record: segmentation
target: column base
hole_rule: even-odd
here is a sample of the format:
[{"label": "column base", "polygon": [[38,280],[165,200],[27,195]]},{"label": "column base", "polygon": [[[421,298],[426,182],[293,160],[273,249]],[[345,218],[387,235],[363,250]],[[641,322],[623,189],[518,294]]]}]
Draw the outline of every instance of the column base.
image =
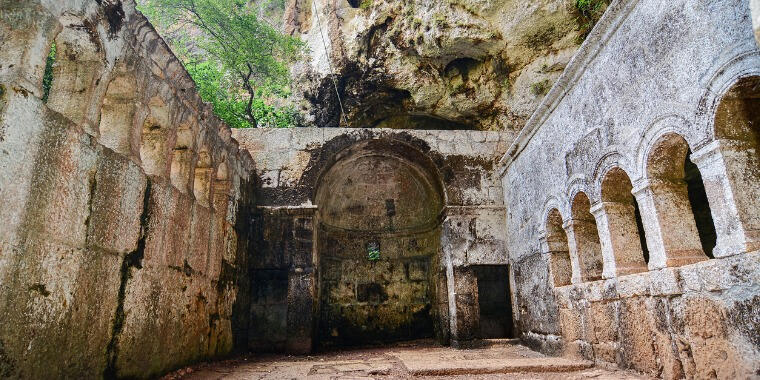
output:
[{"label": "column base", "polygon": [[630,264],[625,266],[618,266],[617,271],[617,276],[622,276],[632,274],[645,272],[649,270],[646,264]]},{"label": "column base", "polygon": [[666,267],[678,267],[704,261],[709,259],[700,248],[693,250],[688,250],[668,253],[669,258],[667,258],[666,263]]}]

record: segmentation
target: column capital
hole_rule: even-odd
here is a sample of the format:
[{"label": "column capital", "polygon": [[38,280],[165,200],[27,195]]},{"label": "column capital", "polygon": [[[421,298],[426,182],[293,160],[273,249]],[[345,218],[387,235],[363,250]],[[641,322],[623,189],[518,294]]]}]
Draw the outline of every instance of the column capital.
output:
[{"label": "column capital", "polygon": [[727,152],[733,152],[744,151],[753,148],[754,146],[753,142],[749,141],[733,139],[716,139],[693,152],[690,157],[691,161],[699,166],[710,159],[720,158],[719,154]]},{"label": "column capital", "polygon": [[720,152],[721,145],[718,139],[711,142],[703,146],[699,149],[693,152],[690,157],[691,161],[698,165],[703,162],[707,159],[713,157],[715,154]]},{"label": "column capital", "polygon": [[598,218],[604,215],[606,211],[605,208],[605,202],[600,201],[591,205],[590,209],[590,213],[596,218]]},{"label": "column capital", "polygon": [[636,181],[632,184],[633,186],[631,193],[635,196],[639,196],[642,193],[649,189],[651,185],[649,179],[647,178],[643,178]]}]

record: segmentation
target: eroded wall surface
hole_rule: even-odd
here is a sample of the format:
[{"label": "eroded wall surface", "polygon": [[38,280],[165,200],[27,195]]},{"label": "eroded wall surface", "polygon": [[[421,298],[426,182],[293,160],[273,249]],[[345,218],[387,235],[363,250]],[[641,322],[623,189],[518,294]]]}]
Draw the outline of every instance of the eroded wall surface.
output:
[{"label": "eroded wall surface", "polygon": [[[230,131],[199,98],[191,79],[132,1],[2,1],[0,8],[0,221],[0,378],[49,378],[150,377],[199,359],[230,354],[241,331],[248,329],[235,312],[248,297],[246,257],[254,181],[251,158],[230,138]],[[53,43],[57,52],[52,69],[52,86],[48,97],[42,85],[47,59]]]},{"label": "eroded wall surface", "polygon": [[[383,331],[399,339],[414,337],[414,329],[428,330],[431,323],[434,334],[443,342],[472,340],[478,333],[477,281],[471,266],[479,264],[507,264],[502,189],[493,171],[496,161],[508,143],[499,133],[472,131],[423,131],[376,129],[295,128],[281,129],[235,130],[234,137],[252,154],[263,186],[257,194],[260,236],[286,236],[308,236],[309,260],[297,263],[287,259],[300,250],[287,244],[273,244],[271,239],[263,238],[251,258],[253,282],[257,271],[288,270],[282,277],[303,277],[308,284],[298,290],[266,289],[267,293],[289,304],[283,311],[262,312],[264,305],[252,307],[252,321],[276,321],[275,313],[300,314],[300,305],[311,304],[317,331],[301,337],[301,349],[312,343],[361,343],[362,333],[379,341]],[[253,348],[287,347],[287,337],[281,334],[264,334],[253,338]],[[367,260],[369,243],[378,243],[381,260],[374,263]],[[279,332],[295,327],[288,317],[286,326],[279,326]]]},{"label": "eroded wall surface", "polygon": [[[694,377],[734,378],[757,375],[760,352],[758,311],[760,296],[760,257],[756,221],[758,188],[756,130],[751,109],[756,109],[756,95],[746,95],[760,72],[760,60],[748,1],[726,0],[704,2],[639,0],[613,4],[502,161],[510,261],[515,271],[515,316],[522,338],[543,351],[578,355],[667,378]],[[695,203],[686,198],[689,162],[683,163],[686,157],[698,167],[708,202]],[[700,246],[706,226],[690,212],[708,205],[718,242]],[[637,230],[634,206],[639,208],[642,227]]]}]

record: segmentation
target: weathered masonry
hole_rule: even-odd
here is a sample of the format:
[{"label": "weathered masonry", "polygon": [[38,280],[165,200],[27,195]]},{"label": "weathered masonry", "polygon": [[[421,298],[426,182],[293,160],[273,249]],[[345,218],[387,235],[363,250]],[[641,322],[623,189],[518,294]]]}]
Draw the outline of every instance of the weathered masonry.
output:
[{"label": "weathered masonry", "polygon": [[[230,129],[218,120],[198,96],[187,73],[144,17],[135,11],[133,1],[28,1],[0,0],[0,237],[0,378],[57,378],[146,377],[158,375],[187,362],[228,354],[247,325],[238,318],[247,307],[247,273],[248,231],[255,178],[251,157],[232,140]],[[43,77],[49,52],[53,45],[57,51],[50,94],[43,94]]]},{"label": "weathered masonry", "polygon": [[[316,128],[229,130],[201,100],[189,75],[131,0],[0,0],[0,378],[152,378],[189,363],[250,351],[302,352],[430,337],[462,349],[487,338],[516,337],[543,353],[579,357],[664,378],[750,378],[760,376],[760,5],[757,0],[615,0],[521,133],[450,130],[411,130],[388,121],[389,129]],[[56,62],[47,65],[53,48]]]},{"label": "weathered masonry", "polygon": [[515,277],[516,322],[523,339],[542,350],[574,354],[667,378],[742,378],[760,374],[760,166],[760,51],[753,35],[752,15],[747,1],[669,1],[641,0],[614,3],[502,160],[502,180],[507,210],[507,242]]},{"label": "weathered masonry", "polygon": [[[254,158],[261,181],[254,221],[254,254],[250,256],[252,292],[249,338],[251,350],[279,347],[292,352],[308,352],[313,348],[375,343],[433,337],[446,344],[465,345],[482,336],[511,337],[511,318],[493,318],[479,302],[478,287],[500,281],[504,304],[509,306],[507,261],[503,223],[505,218],[502,191],[493,167],[508,145],[497,132],[467,131],[425,131],[378,129],[304,129],[236,130],[233,135]],[[481,269],[484,265],[498,268],[491,272]],[[376,261],[367,258],[372,252],[380,256]]]}]

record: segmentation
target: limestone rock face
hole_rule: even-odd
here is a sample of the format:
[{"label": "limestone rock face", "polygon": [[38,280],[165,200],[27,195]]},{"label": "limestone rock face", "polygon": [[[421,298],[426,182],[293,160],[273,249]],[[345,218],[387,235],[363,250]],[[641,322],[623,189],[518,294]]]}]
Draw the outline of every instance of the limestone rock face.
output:
[{"label": "limestone rock face", "polygon": [[[306,114],[304,124],[322,127],[334,126],[445,129],[519,130],[572,57],[582,39],[582,27],[573,0],[516,1],[512,0],[414,0],[408,1],[366,0],[290,0],[286,14],[286,31],[300,37],[308,44],[310,59],[294,68],[296,93],[302,97],[301,105]],[[342,118],[335,87],[341,95],[346,118]]]}]

